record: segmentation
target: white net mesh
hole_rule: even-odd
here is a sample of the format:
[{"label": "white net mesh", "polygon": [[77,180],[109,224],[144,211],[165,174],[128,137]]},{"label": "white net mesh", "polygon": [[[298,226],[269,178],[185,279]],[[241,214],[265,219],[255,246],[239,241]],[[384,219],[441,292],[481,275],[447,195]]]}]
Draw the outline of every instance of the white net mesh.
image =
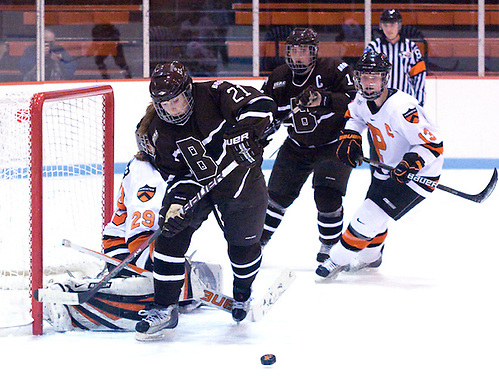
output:
[{"label": "white net mesh", "polygon": [[[103,268],[103,264],[62,246],[62,240],[67,239],[96,250],[101,250],[101,237],[103,222],[104,159],[103,154],[104,126],[103,95],[45,102],[43,106],[43,260],[43,268],[44,286],[58,274],[63,274],[67,271],[81,275],[94,276]],[[30,227],[31,219],[30,192],[32,188],[29,175],[31,150],[30,137],[31,122],[29,109],[30,95],[0,95],[0,304],[0,308],[10,307],[25,298],[29,306],[31,239]],[[5,322],[0,311],[0,327],[10,325],[12,320]],[[5,292],[13,290],[19,291],[18,296]],[[26,322],[26,316],[22,314],[20,323]]]}]

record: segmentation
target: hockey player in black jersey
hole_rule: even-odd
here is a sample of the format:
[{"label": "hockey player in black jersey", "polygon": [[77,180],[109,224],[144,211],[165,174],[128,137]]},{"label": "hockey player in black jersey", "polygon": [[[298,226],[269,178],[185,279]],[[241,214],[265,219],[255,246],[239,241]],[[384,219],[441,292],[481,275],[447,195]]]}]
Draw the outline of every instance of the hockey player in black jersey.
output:
[{"label": "hockey player in black jersey", "polygon": [[262,246],[267,243],[280,224],[286,210],[298,196],[303,185],[311,173],[313,174],[314,197],[318,212],[319,239],[322,245],[316,259],[321,262],[326,259],[332,246],[337,243],[341,235],[343,215],[342,198],[345,194],[351,168],[344,165],[336,158],[334,146],[339,134],[345,123],[344,115],[350,100],[348,93],[354,94],[353,74],[351,68],[339,58],[318,58],[318,35],[312,28],[295,28],[288,37],[286,43],[286,64],[277,67],[267,79],[263,87],[263,92],[271,96],[277,103],[279,117],[300,104],[301,110],[283,125],[287,127],[288,135],[280,149],[275,161],[268,185],[269,201],[262,240]]},{"label": "hockey player in black jersey", "polygon": [[[275,102],[254,88],[230,84],[223,81],[193,82],[185,67],[179,61],[157,65],[151,76],[150,93],[156,112],[148,130],[156,146],[156,165],[168,185],[160,214],[160,225],[163,231],[156,241],[154,253],[154,305],[136,325],[136,336],[140,341],[160,338],[177,325],[179,295],[183,284],[185,255],[193,234],[207,218],[215,205],[220,212],[233,273],[233,292],[234,300],[232,314],[235,321],[242,321],[247,314],[252,284],[257,274],[261,261],[260,239],[263,227],[268,200],[265,182],[261,169],[263,148],[259,140],[263,133],[273,120]],[[180,216],[179,210],[224,168],[234,160],[240,165],[215,187],[189,211]]]}]

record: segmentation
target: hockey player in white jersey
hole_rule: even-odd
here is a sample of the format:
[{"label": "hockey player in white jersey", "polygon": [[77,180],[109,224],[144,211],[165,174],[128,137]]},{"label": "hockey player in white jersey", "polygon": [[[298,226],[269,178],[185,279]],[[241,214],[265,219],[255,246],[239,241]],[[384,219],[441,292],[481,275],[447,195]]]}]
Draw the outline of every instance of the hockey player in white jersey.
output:
[{"label": "hockey player in white jersey", "polygon": [[416,174],[438,182],[443,164],[443,143],[437,128],[429,119],[417,99],[401,91],[387,88],[391,65],[384,54],[366,51],[355,66],[354,77],[357,92],[355,99],[350,103],[346,114],[347,122],[339,140],[336,154],[344,163],[352,167],[362,164],[363,158],[361,133],[368,128],[379,161],[396,168],[392,170],[378,168],[372,173],[373,177],[365,199],[342,235],[341,240],[333,249],[329,258],[317,268],[316,274],[322,277],[334,278],[341,272],[347,270],[354,271],[368,267],[378,267],[381,263],[383,249],[390,219],[398,220],[431,193],[434,188],[409,180],[409,174]]},{"label": "hockey player in white jersey", "polygon": [[[166,190],[166,183],[157,169],[154,162],[155,151],[154,142],[146,133],[150,119],[149,115],[156,112],[151,103],[137,130],[136,137],[139,151],[126,167],[115,202],[115,209],[111,220],[104,229],[103,238],[104,254],[122,261],[158,228],[158,216]],[[130,263],[146,271],[142,276],[125,269],[87,303],[74,306],[55,304],[45,304],[44,315],[56,331],[65,331],[75,329],[127,331],[133,331],[138,320],[142,318],[142,312],[154,300],[154,292],[152,274],[152,253],[154,242]],[[189,312],[201,305],[199,298],[193,298],[193,288],[190,284],[199,285],[199,281],[210,289],[219,290],[222,277],[221,266],[194,261],[188,259],[185,264],[185,278],[179,304],[181,312]],[[77,292],[91,289],[101,278],[87,278],[69,277],[66,281],[51,284],[53,289]],[[191,281],[192,275],[197,277]],[[109,270],[115,266],[109,265]]]}]

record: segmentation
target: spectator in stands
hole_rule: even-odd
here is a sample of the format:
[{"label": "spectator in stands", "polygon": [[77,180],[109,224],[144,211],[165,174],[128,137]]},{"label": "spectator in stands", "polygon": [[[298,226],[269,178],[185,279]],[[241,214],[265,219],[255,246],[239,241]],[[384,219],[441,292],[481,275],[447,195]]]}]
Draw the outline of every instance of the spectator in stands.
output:
[{"label": "spectator in stands", "polygon": [[[126,61],[123,46],[120,40],[120,32],[114,25],[108,24],[97,24],[92,29],[92,36],[94,43],[92,52],[95,57],[95,63],[100,71],[102,79],[109,79],[110,77],[105,61],[108,56],[112,56],[115,63],[120,69],[124,78],[132,78],[131,71]],[[113,43],[114,41],[114,45],[110,45]]]},{"label": "spectator in stands", "polygon": [[366,51],[370,50],[379,53],[384,53],[388,58],[393,67],[387,87],[398,89],[412,95],[417,98],[421,106],[424,106],[425,96],[425,90],[426,68],[422,53],[414,41],[401,33],[402,25],[402,17],[400,12],[395,9],[387,9],[382,12],[380,20],[380,27],[382,31],[381,37],[375,39],[369,43],[365,50]]},{"label": "spectator in stands", "polygon": [[211,18],[202,12],[201,5],[193,5],[193,12],[187,14],[186,18],[181,22],[177,37],[182,43],[183,47],[180,53],[182,59],[189,71],[193,76],[216,76],[217,68],[217,56],[218,52],[215,47],[217,27]]},{"label": "spectator in stands", "polygon": [[356,20],[352,18],[347,18],[341,27],[341,30],[336,39],[337,42],[344,42],[344,51],[342,59],[347,63],[352,66],[354,66],[359,58],[358,58],[356,50],[354,46],[349,42],[360,42],[364,41],[364,30]]},{"label": "spectator in stands", "polygon": [[228,66],[229,60],[228,47],[226,43],[229,26],[231,22],[230,20],[231,4],[226,0],[214,0],[212,9],[216,10],[210,13],[210,17],[214,23],[216,28],[215,29],[214,44],[215,56],[220,55],[223,65]]},{"label": "spectator in stands", "polygon": [[[61,46],[55,43],[55,36],[54,32],[48,29],[45,29],[45,79],[50,81],[61,80],[69,80],[73,78],[76,69],[76,65],[72,56]],[[22,74],[24,81],[35,81],[37,78],[37,63],[36,45],[32,45],[27,47],[19,63],[19,68]]]},{"label": "spectator in stands", "polygon": [[0,63],[7,52],[8,54],[8,46],[5,42],[1,42],[0,45]]}]

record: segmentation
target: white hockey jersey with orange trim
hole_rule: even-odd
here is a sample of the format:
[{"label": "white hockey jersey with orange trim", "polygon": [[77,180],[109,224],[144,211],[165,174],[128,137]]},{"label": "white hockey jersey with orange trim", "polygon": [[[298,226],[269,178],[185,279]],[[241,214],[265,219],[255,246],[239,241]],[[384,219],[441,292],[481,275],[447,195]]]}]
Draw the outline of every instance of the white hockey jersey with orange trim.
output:
[{"label": "white hockey jersey with orange trim", "polygon": [[[402,159],[405,153],[416,152],[421,156],[425,163],[418,175],[427,177],[434,180],[440,176],[443,164],[443,142],[439,131],[435,124],[429,119],[426,113],[415,98],[399,90],[390,90],[391,94],[377,111],[370,108],[367,101],[358,93],[353,101],[349,104],[346,116],[348,119],[344,129],[357,131],[361,134],[367,127],[372,137],[374,147],[380,161],[395,168]],[[422,196],[427,196],[428,192],[412,181],[406,184]],[[375,177],[384,180],[389,178],[388,171],[379,169],[374,173]]]},{"label": "white hockey jersey with orange trim", "polygon": [[104,247],[107,253],[115,247],[118,251],[120,243],[126,242],[130,251],[132,251],[141,244],[142,241],[158,228],[158,215],[161,208],[166,188],[166,184],[158,170],[153,167],[149,162],[138,160],[134,158],[129,163],[125,171],[115,202],[115,210],[111,220],[106,226],[104,230]]}]

